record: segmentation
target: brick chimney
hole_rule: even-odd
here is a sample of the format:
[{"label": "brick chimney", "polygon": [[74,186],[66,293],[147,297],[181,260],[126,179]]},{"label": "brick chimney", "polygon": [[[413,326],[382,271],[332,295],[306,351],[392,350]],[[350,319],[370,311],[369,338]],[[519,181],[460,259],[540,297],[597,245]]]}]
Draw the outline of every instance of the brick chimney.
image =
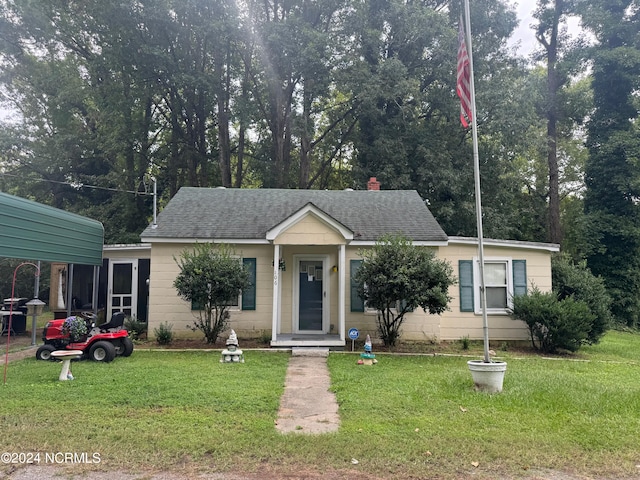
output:
[{"label": "brick chimney", "polygon": [[376,191],[380,190],[380,185],[381,185],[379,181],[377,181],[376,177],[370,177],[370,179],[367,184],[367,190],[376,190]]}]

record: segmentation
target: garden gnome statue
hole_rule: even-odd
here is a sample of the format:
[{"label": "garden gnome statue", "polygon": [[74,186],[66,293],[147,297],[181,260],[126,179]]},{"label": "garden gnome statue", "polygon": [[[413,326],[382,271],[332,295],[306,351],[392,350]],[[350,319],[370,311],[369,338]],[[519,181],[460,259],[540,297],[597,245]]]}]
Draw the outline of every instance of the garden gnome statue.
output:
[{"label": "garden gnome statue", "polygon": [[232,330],[226,342],[226,349],[221,352],[222,357],[220,361],[222,363],[244,363],[244,358],[242,350],[238,349],[238,343],[237,336],[234,330]]},{"label": "garden gnome statue", "polygon": [[377,363],[375,356],[372,352],[372,346],[371,339],[368,333],[364,345],[364,352],[359,356],[361,357],[358,362],[359,365],[363,364],[366,365],[372,365]]}]

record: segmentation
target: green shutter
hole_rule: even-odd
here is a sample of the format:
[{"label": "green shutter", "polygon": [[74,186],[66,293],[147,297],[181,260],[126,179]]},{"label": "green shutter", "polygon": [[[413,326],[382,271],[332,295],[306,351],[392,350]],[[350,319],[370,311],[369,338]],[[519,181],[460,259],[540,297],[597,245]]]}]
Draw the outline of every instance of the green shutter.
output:
[{"label": "green shutter", "polygon": [[249,278],[250,284],[242,293],[242,310],[256,310],[256,258],[243,258],[243,263],[244,267],[248,270],[249,274]]},{"label": "green shutter", "polygon": [[460,302],[460,311],[465,312],[474,312],[474,296],[473,273],[473,260],[459,260],[459,280]]},{"label": "green shutter", "polygon": [[350,294],[351,312],[364,312],[364,302],[362,298],[358,295],[357,288],[354,278],[356,274],[362,263],[362,260],[350,260]]},{"label": "green shutter", "polygon": [[527,291],[526,260],[512,260],[513,280],[514,296],[526,295]]},{"label": "green shutter", "polygon": [[202,307],[199,302],[195,301],[192,300],[191,305],[191,310],[195,310],[199,311],[202,310]]}]

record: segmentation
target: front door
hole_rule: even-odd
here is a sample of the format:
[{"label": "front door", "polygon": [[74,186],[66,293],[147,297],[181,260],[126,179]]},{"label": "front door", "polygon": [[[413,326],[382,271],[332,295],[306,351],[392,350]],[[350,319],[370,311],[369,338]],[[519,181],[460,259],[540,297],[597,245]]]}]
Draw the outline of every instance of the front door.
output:
[{"label": "front door", "polygon": [[137,314],[137,296],[138,274],[138,259],[124,259],[122,260],[110,260],[109,264],[107,314],[105,321],[108,321],[114,312],[123,312],[128,317],[136,320]]},{"label": "front door", "polygon": [[325,261],[321,258],[306,258],[297,260],[298,280],[297,332],[302,333],[325,333],[325,321],[326,289],[328,277],[325,271]]}]

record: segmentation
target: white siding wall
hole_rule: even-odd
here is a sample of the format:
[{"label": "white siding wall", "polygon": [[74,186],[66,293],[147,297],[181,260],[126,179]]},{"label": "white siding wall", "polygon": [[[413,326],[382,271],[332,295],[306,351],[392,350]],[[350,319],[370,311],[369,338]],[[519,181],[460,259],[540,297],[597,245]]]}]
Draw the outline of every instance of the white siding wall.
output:
[{"label": "white siding wall", "polygon": [[[178,258],[182,250],[189,245],[157,243],[153,247],[151,257],[151,279],[149,319],[149,335],[153,337],[153,329],[163,322],[173,324],[174,335],[181,337],[201,337],[201,333],[188,330],[198,312],[192,312],[189,303],[179,298],[172,282],[180,271],[173,257]],[[430,315],[420,310],[408,314],[402,327],[402,341],[427,341],[458,340],[467,335],[471,339],[483,339],[482,317],[472,312],[460,312],[458,284],[450,288],[451,297],[450,310],[441,315]],[[272,316],[273,260],[273,245],[236,245],[234,249],[238,255],[244,258],[256,258],[256,311],[232,311],[230,326],[242,337],[258,337],[265,334],[270,336]],[[286,271],[281,272],[281,333],[291,333],[293,328],[293,255],[298,254],[308,254],[329,255],[329,266],[338,265],[338,245],[300,246],[281,245],[281,255],[286,265]],[[527,282],[529,288],[533,282],[543,291],[551,290],[550,253],[546,250],[522,248],[485,246],[485,257],[507,257],[516,260],[526,260]],[[353,327],[358,328],[362,339],[368,332],[374,340],[378,338],[376,327],[376,314],[372,312],[350,312],[350,260],[360,258],[359,247],[346,247],[346,330]],[[491,315],[489,319],[491,340],[528,340],[528,333],[524,324],[505,315]],[[472,260],[477,254],[477,246],[458,243],[443,247],[435,247],[438,258],[446,258],[450,263],[457,278],[459,260]],[[337,334],[338,316],[338,272],[329,272],[330,285],[330,323],[335,326],[333,332]]]},{"label": "white siding wall", "polygon": [[[153,336],[154,328],[164,322],[172,323],[175,336],[182,338],[189,337],[198,338],[202,337],[202,332],[194,332],[187,328],[197,318],[198,312],[192,311],[190,303],[183,300],[179,297],[173,283],[179,272],[179,268],[173,257],[179,258],[180,254],[189,245],[179,244],[155,244],[152,249],[151,264],[151,282],[149,305],[149,337]],[[256,310],[232,310],[230,327],[245,336],[259,337],[265,332],[270,334],[271,324],[273,269],[272,265],[273,253],[273,247],[269,245],[257,246],[237,245],[233,247],[237,256],[245,258],[256,258],[256,283],[258,287],[256,291]]]}]

